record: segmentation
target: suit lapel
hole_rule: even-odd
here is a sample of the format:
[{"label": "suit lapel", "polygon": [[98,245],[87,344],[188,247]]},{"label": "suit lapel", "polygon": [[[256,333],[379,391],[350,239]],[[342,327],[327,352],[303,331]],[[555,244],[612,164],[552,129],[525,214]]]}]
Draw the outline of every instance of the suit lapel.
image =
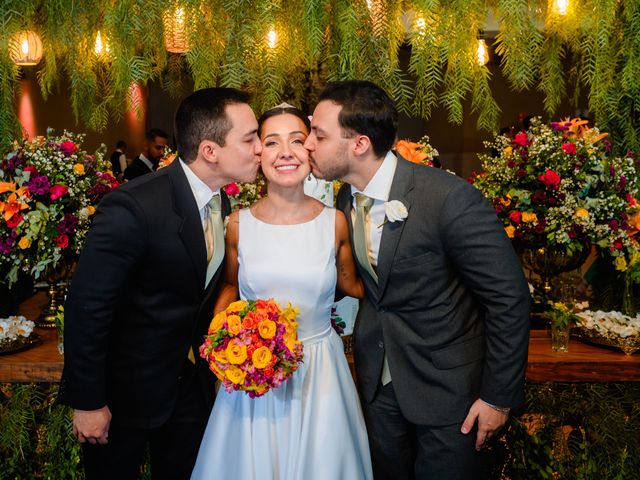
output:
[{"label": "suit lapel", "polygon": [[[383,227],[380,246],[378,256],[378,265],[377,269],[378,279],[378,290],[381,297],[384,293],[393,261],[401,235],[405,225],[406,221],[397,221],[395,222],[386,222]],[[410,203],[407,196],[413,187],[413,169],[412,164],[398,155],[398,160],[391,187],[388,201],[397,200],[403,203],[408,210],[410,210]]]},{"label": "suit lapel", "polygon": [[175,202],[174,204],[175,212],[182,220],[179,230],[179,235],[190,257],[200,285],[204,285],[206,272],[206,248],[202,224],[196,202],[187,179],[178,160],[175,160],[167,169],[169,177],[172,183]]}]

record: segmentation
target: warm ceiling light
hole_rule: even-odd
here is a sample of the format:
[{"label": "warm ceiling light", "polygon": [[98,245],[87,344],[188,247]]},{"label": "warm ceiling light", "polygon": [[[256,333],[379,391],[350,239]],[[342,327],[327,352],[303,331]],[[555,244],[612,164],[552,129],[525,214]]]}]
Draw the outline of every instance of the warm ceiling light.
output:
[{"label": "warm ceiling light", "polygon": [[185,10],[181,6],[172,11],[165,11],[163,18],[164,27],[165,47],[168,52],[173,53],[186,53],[190,51],[190,48],[187,29],[186,14]]},{"label": "warm ceiling light", "polygon": [[485,40],[481,37],[478,41],[476,56],[476,60],[479,65],[482,66],[487,64],[489,60],[489,54],[487,46]]},{"label": "warm ceiling light", "polygon": [[43,49],[42,42],[38,35],[32,31],[22,31],[15,35],[10,42],[10,56],[15,64],[23,66],[33,66],[39,63],[43,55]]},{"label": "warm ceiling light", "polygon": [[275,48],[277,40],[277,35],[274,29],[272,29],[268,32],[267,37],[267,41],[268,47],[272,49]]}]

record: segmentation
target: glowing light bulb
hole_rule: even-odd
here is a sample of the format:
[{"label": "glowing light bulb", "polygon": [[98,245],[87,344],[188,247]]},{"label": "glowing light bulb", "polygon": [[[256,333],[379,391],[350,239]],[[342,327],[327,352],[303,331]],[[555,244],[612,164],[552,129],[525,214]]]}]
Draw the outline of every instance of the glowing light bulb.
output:
[{"label": "glowing light bulb", "polygon": [[98,31],[96,36],[95,45],[95,53],[99,55],[103,52],[104,48],[100,31]]},{"label": "glowing light bulb", "polygon": [[267,39],[268,47],[272,49],[275,48],[277,40],[277,35],[274,29],[272,29],[268,32],[267,37]]},{"label": "glowing light bulb", "polygon": [[29,44],[28,39],[25,38],[22,42],[21,46],[21,50],[24,55],[27,55],[29,52]]},{"label": "glowing light bulb", "polygon": [[180,26],[184,26],[185,20],[185,16],[184,9],[182,8],[177,8],[175,14],[175,16],[176,24]]},{"label": "glowing light bulb", "polygon": [[416,21],[416,26],[418,30],[419,33],[424,33],[426,28],[426,22],[424,18],[423,17],[419,17]]},{"label": "glowing light bulb", "polygon": [[486,43],[484,39],[479,39],[478,42],[477,50],[476,54],[477,62],[480,66],[486,65],[489,60],[489,55]]}]

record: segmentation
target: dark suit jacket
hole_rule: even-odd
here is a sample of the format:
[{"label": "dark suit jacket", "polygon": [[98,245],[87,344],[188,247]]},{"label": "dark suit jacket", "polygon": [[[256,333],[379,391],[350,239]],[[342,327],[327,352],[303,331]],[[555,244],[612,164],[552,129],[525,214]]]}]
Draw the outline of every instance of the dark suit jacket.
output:
[{"label": "dark suit jacket", "polygon": [[[198,355],[198,349],[208,328],[222,268],[218,270],[205,289],[206,249],[202,224],[195,199],[180,164],[176,162],[160,171],[130,182],[108,194],[99,205],[65,304],[65,364],[60,389],[60,402],[77,409],[90,410],[109,405],[115,421],[132,427],[153,428],[163,423],[171,414],[178,390],[178,379],[187,365],[188,350],[191,345],[197,359],[195,368],[206,400],[211,405],[214,397],[214,378]],[[223,215],[231,211],[228,198],[222,193]]]},{"label": "dark suit jacket", "polygon": [[[402,201],[408,210],[408,217],[402,222],[387,222],[383,228],[377,268],[378,284],[358,265],[366,287],[366,298],[361,302],[354,333],[354,350],[359,388],[364,402],[372,402],[379,384],[383,358],[386,351],[397,399],[404,416],[414,423],[434,426],[461,423],[477,397],[497,406],[515,406],[523,401],[523,385],[527,356],[529,321],[529,292],[519,262],[494,210],[477,189],[455,176],[444,171],[411,163],[399,157],[389,199]],[[350,185],[344,185],[338,196],[337,205],[351,219]]]},{"label": "dark suit jacket", "polygon": [[152,168],[151,170],[137,155],[133,160],[130,166],[125,169],[124,175],[125,179],[130,180],[149,173],[153,172]]}]

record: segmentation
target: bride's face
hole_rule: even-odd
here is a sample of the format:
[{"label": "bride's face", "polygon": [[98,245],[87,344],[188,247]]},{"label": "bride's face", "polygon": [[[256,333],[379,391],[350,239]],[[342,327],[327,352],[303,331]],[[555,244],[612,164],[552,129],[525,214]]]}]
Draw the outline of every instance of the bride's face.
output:
[{"label": "bride's face", "polygon": [[268,118],[263,124],[261,130],[261,139],[263,147],[261,158],[261,166],[265,177],[270,183],[284,186],[288,186],[301,184],[310,172],[308,151],[303,146],[309,131],[300,118],[290,114],[283,114]]}]

